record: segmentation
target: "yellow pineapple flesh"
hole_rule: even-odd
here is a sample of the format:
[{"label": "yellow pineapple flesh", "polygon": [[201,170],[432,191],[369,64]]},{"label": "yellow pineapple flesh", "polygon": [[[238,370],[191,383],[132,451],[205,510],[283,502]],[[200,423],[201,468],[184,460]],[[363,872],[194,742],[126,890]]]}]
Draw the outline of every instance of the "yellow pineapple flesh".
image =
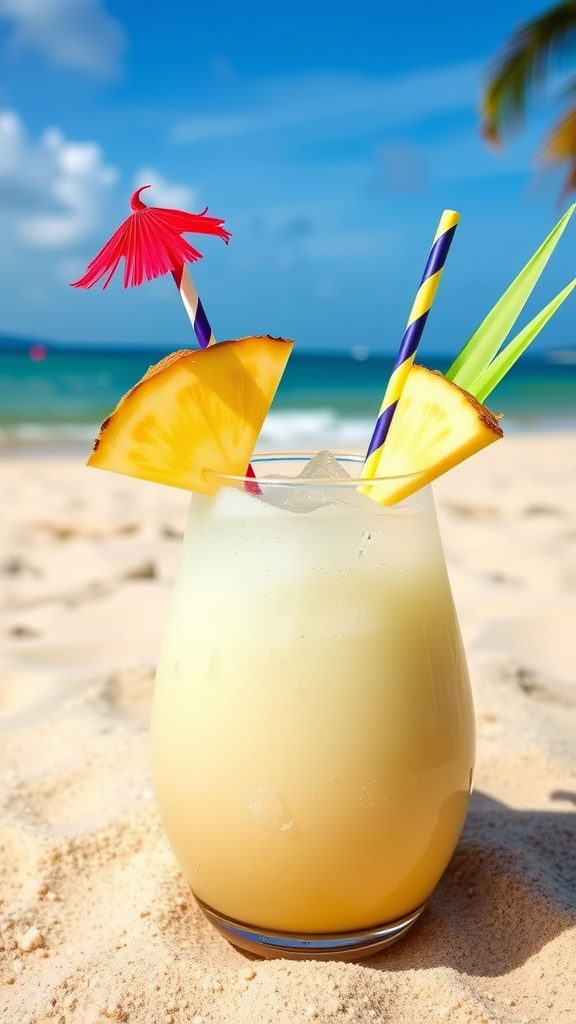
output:
[{"label": "yellow pineapple flesh", "polygon": [[110,417],[103,423],[88,462],[90,466],[202,493],[213,493],[219,485],[214,474],[245,475],[257,439],[293,347],[293,341],[262,336],[222,342],[201,350],[184,350],[173,353],[148,370],[142,379],[123,397]]},{"label": "yellow pineapple flesh", "polygon": [[373,474],[375,478],[388,478],[373,484],[368,483],[358,489],[383,505],[392,505],[405,498],[483,448],[502,437],[503,433],[494,414],[467,392],[446,379],[441,373],[414,364],[409,373]]}]

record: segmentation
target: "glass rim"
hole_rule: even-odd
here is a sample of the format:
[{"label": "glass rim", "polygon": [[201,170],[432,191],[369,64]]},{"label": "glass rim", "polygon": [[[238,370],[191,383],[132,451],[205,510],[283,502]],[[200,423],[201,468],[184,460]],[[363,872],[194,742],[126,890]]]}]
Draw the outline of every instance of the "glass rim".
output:
[{"label": "glass rim", "polygon": [[[419,479],[426,471],[425,469],[405,474],[393,474],[369,478],[357,476],[345,477],[307,477],[302,479],[297,476],[287,477],[278,475],[261,478],[238,474],[228,474],[213,470],[205,469],[203,474],[224,485],[228,483],[235,485],[246,485],[248,490],[257,483],[265,486],[295,486],[350,487],[367,486],[394,481],[407,481]],[[264,463],[290,463],[300,462],[304,465],[312,459],[319,452],[295,451],[283,451],[279,452],[260,452],[253,455],[250,461],[251,467]],[[364,464],[365,457],[357,453],[333,452],[338,462],[349,462],[359,467]]]}]

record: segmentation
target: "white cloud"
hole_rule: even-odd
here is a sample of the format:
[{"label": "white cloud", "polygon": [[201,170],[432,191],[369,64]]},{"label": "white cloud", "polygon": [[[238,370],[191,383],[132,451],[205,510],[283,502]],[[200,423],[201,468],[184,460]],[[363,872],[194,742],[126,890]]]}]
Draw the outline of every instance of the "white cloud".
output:
[{"label": "white cloud", "polygon": [[173,142],[182,143],[253,134],[313,125],[316,133],[319,124],[324,124],[326,132],[332,137],[349,137],[351,131],[364,132],[368,126],[380,130],[421,123],[432,118],[475,109],[482,70],[481,62],[471,61],[392,76],[325,73],[269,77],[252,86],[248,83],[234,82],[233,110],[220,111],[207,115],[184,118],[173,126],[170,137]]},{"label": "white cloud", "polygon": [[94,142],[73,142],[66,139],[62,132],[55,128],[47,129],[37,141],[30,140],[20,118],[14,111],[0,109],[0,234],[6,247],[15,244],[34,249],[66,250],[72,248],[90,236],[99,221],[105,195],[117,178],[117,170],[105,164],[100,146]]},{"label": "white cloud", "polygon": [[172,208],[189,211],[197,204],[197,192],[188,186],[180,184],[171,184],[156,170],[150,167],[144,167],[137,171],[134,177],[134,188],[138,188],[144,185],[151,185],[150,190],[143,194],[141,198],[148,204],[156,206]]},{"label": "white cloud", "polygon": [[93,74],[106,77],[115,75],[119,72],[121,55],[126,45],[126,38],[122,27],[105,9],[100,0],[0,0],[0,18],[10,21],[14,27],[9,43],[15,51],[31,48],[41,51],[55,64],[78,69]]}]

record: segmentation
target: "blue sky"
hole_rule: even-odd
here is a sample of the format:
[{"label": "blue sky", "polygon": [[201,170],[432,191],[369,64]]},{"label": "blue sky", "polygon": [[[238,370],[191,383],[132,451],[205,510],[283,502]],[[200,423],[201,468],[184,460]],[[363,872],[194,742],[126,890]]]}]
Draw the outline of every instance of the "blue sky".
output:
[{"label": "blue sky", "polygon": [[[534,171],[534,153],[556,108],[554,100],[543,101],[524,129],[498,156],[479,137],[477,111],[480,85],[491,57],[514,26],[542,10],[541,3],[483,0],[481,18],[462,2],[394,4],[373,0],[293,0],[288,6],[253,0],[204,4],[169,1],[147,5],[130,0],[0,0],[0,333],[69,340],[184,345],[191,343],[190,327],[171,280],[166,278],[123,293],[119,279],[107,290],[77,291],[68,287],[128,213],[128,197],[137,184],[153,184],[145,198],[152,204],[202,209],[223,218],[234,236],[228,248],[216,239],[195,238],[205,257],[192,271],[217,339],[262,332],[296,338],[299,349],[348,349],[366,345],[373,353],[396,350],[439,217],[444,208],[457,209],[462,218],[425,336],[429,350],[457,351],[557,220],[559,178]],[[570,225],[540,285],[530,312],[544,305],[576,272],[576,226]],[[574,300],[569,300],[535,345],[557,348],[574,344]]]}]

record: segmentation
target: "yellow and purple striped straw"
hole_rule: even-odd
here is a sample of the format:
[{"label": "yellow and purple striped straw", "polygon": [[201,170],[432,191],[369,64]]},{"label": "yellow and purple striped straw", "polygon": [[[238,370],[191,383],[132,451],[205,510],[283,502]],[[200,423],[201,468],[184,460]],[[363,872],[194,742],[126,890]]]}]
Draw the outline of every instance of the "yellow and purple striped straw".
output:
[{"label": "yellow and purple striped straw", "polygon": [[389,431],[392,419],[414,359],[439,283],[442,272],[459,219],[459,213],[446,209],[441,217],[416,297],[409,317],[408,322],[382,403],[374,431],[360,475],[363,478],[374,479],[378,474],[378,465],[383,446]]}]

